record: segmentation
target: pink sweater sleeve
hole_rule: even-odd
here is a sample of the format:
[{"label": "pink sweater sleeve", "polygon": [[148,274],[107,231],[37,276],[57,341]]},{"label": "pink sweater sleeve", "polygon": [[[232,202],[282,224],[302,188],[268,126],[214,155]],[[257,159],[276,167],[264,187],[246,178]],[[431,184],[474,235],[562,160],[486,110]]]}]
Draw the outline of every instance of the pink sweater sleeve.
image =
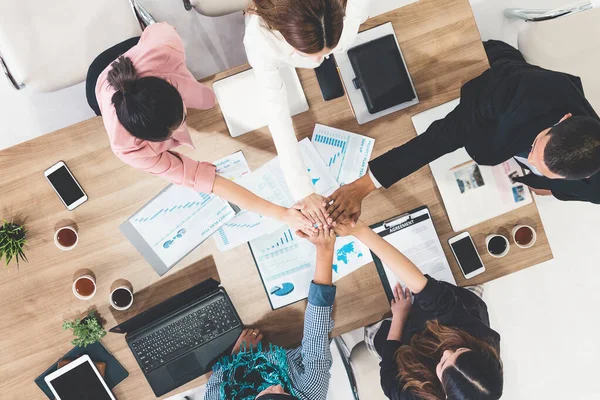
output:
[{"label": "pink sweater sleeve", "polygon": [[212,191],[216,174],[216,168],[213,164],[206,162],[199,162],[179,153],[172,151],[167,151],[157,154],[150,148],[145,146],[131,151],[122,151],[116,153],[119,158],[126,163],[137,169],[165,178],[175,184],[189,187],[198,192],[211,193]]}]

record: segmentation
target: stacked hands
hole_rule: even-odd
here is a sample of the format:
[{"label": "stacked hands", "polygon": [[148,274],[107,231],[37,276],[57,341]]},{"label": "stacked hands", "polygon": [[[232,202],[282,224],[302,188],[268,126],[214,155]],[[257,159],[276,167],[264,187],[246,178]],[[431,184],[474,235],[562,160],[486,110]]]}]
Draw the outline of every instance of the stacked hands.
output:
[{"label": "stacked hands", "polygon": [[337,228],[339,224],[345,224],[354,227],[356,224],[361,214],[361,204],[363,199],[371,192],[377,189],[368,175],[364,175],[363,177],[349,184],[343,185],[327,198],[314,193],[300,201],[287,211],[284,221],[295,230],[300,231],[310,237],[318,233],[321,228],[334,228],[336,233],[340,234]]}]

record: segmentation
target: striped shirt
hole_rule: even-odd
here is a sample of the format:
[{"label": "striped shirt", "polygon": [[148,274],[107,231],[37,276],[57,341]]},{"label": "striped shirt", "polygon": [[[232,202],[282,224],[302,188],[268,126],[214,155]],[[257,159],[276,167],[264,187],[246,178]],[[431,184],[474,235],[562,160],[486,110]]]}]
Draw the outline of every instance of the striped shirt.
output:
[{"label": "striped shirt", "polygon": [[[328,392],[332,359],[330,348],[329,334],[333,328],[334,324],[331,315],[336,290],[335,286],[320,285],[311,283],[305,316],[303,337],[301,346],[295,349],[286,351],[289,368],[289,373],[296,396],[302,400],[325,400]],[[222,400],[219,395],[222,378],[222,370],[215,370],[207,385],[204,400]]]}]

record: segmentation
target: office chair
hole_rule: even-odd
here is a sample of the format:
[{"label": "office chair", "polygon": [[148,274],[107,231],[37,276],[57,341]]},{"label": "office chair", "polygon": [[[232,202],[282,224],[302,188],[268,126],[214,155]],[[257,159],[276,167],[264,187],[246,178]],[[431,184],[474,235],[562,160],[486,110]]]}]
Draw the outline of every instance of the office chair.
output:
[{"label": "office chair", "polygon": [[212,17],[216,17],[231,14],[237,12],[244,11],[251,4],[251,0],[183,0],[184,8],[189,11],[193,8],[197,12],[202,15]]},{"label": "office chair", "polygon": [[507,9],[504,14],[509,18],[527,21],[518,31],[518,47],[527,62],[549,69],[567,73],[578,76],[582,79],[585,94],[592,107],[600,113],[600,75],[598,68],[600,64],[600,0],[593,0],[580,3],[573,6],[550,10]]},{"label": "office chair", "polygon": [[1,0],[0,5],[0,66],[11,86],[18,90],[26,87],[39,92],[50,92],[65,88],[84,81],[90,64],[98,54],[110,47],[126,39],[139,35],[146,26],[155,22],[151,15],[139,4],[138,0],[106,0],[98,1],[64,0],[44,4],[34,0]]}]

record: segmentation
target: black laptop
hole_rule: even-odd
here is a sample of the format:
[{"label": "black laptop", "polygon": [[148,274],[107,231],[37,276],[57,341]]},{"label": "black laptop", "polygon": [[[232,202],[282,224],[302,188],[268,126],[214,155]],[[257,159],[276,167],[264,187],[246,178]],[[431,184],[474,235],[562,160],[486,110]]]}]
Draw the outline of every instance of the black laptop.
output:
[{"label": "black laptop", "polygon": [[126,341],[129,346],[156,396],[161,396],[209,371],[219,358],[231,351],[243,329],[241,321],[227,294],[217,281],[209,279],[151,308],[111,329],[110,332],[126,334]]}]

